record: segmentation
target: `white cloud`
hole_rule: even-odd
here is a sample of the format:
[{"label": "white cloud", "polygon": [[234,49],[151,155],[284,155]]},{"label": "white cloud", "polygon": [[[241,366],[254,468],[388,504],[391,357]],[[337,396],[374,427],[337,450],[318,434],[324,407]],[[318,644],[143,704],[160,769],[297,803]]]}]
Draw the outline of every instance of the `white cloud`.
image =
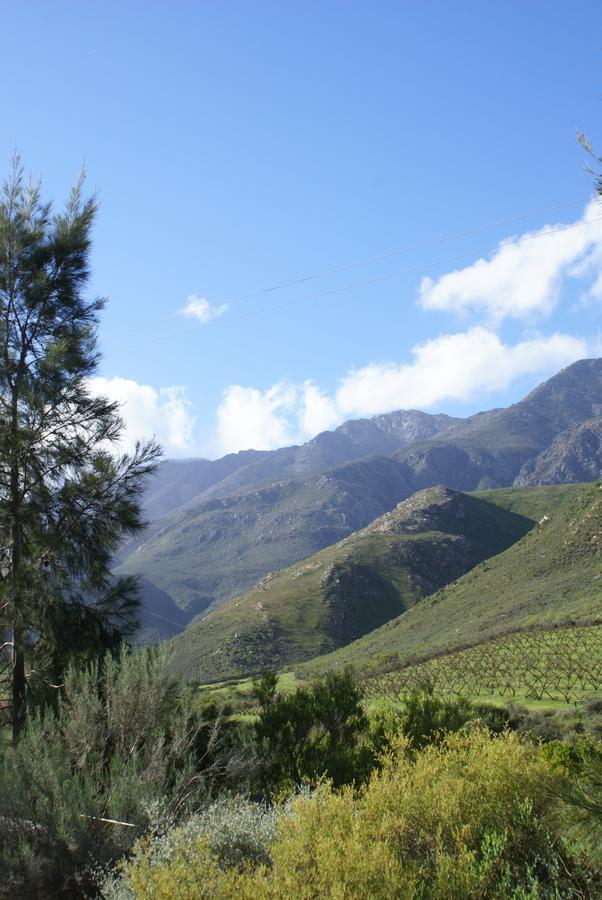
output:
[{"label": "white cloud", "polygon": [[594,199],[588,205],[582,217],[574,228],[546,226],[535,232],[504,240],[490,259],[480,259],[468,267],[447,273],[437,279],[423,278],[420,287],[420,303],[424,309],[461,313],[471,312],[484,315],[490,323],[498,323],[507,318],[526,320],[548,315],[557,302],[561,280],[568,275],[579,277],[593,274],[594,264],[600,262],[602,250],[602,204]]},{"label": "white cloud", "polygon": [[336,400],[321,392],[319,388],[311,381],[306,381],[303,385],[300,394],[300,398],[298,418],[299,430],[302,436],[306,438],[337,426],[341,421],[341,413]]},{"label": "white cloud", "polygon": [[191,411],[192,404],[186,397],[185,387],[173,386],[156,389],[148,385],[141,384],[133,380],[116,376],[109,379],[102,377],[92,377],[89,382],[91,390],[121,404],[120,412],[126,427],[122,444],[127,449],[131,449],[137,440],[155,437],[163,447],[166,454],[180,454],[191,447],[194,418]]},{"label": "white cloud", "polygon": [[413,361],[408,363],[375,363],[350,373],[345,377],[336,393],[337,406],[346,417],[354,415],[372,415],[401,408],[428,408],[445,401],[467,401],[478,395],[505,389],[516,379],[527,374],[551,374],[563,366],[587,355],[587,343],[581,339],[561,334],[525,340],[511,346],[504,344],[497,334],[483,327],[475,327],[465,332],[440,336],[412,348]]},{"label": "white cloud", "polygon": [[228,309],[228,304],[224,304],[217,306],[213,306],[204,298],[199,297],[195,294],[190,294],[187,298],[187,303],[185,307],[179,311],[179,314],[186,317],[193,317],[203,324],[224,314]]},{"label": "white cloud", "polygon": [[257,450],[272,449],[291,442],[292,426],[288,416],[295,411],[296,389],[282,381],[263,392],[255,388],[232,385],[224,390],[223,397],[217,413],[217,444],[219,452],[226,453],[252,448]]},{"label": "white cloud", "polygon": [[222,453],[250,448],[271,449],[310,438],[320,431],[334,427],[346,419],[417,407],[427,409],[446,401],[466,401],[505,389],[518,378],[527,375],[549,376],[560,368],[588,355],[588,346],[585,340],[564,334],[529,338],[512,345],[505,344],[493,330],[480,326],[464,332],[442,335],[412,348],[412,360],[404,363],[373,363],[348,373],[330,397],[310,381],[297,386],[280,382],[263,392],[256,388],[233,385],[226,389],[218,413],[217,450]]},{"label": "white cloud", "polygon": [[225,389],[217,414],[216,450],[221,454],[244,449],[268,450],[304,441],[320,432],[334,427],[340,423],[341,415],[335,401],[320,391],[318,387],[309,380],[299,386],[280,381],[263,392],[257,388],[232,385]]}]

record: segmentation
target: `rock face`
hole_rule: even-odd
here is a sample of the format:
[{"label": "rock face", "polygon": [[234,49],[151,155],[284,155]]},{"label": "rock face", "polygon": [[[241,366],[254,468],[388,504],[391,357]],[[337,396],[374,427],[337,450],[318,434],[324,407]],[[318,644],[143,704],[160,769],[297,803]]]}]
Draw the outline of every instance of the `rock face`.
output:
[{"label": "rock face", "polygon": [[591,481],[602,477],[602,417],[598,417],[566,430],[556,437],[550,446],[535,458],[524,464],[514,483],[519,486],[561,483],[577,483]]},{"label": "rock face", "polygon": [[[412,445],[395,453],[394,457],[406,467],[406,475],[416,489],[441,482],[460,490],[472,490],[523,484],[551,483],[542,472],[540,481],[535,473],[529,481],[523,480],[531,465],[563,434],[559,448],[576,427],[602,416],[602,358],[577,362],[538,387],[520,402],[510,407],[477,414],[440,432],[427,442]],[[582,447],[580,470],[598,472],[595,447],[592,455],[585,440]],[[558,481],[565,481],[558,469]]]},{"label": "rock face", "polygon": [[396,451],[417,441],[427,440],[457,423],[461,420],[443,414],[433,415],[413,410],[402,410],[373,418],[348,421],[333,431],[322,432],[304,445],[284,448],[265,454],[262,459],[236,471],[229,477],[207,489],[202,496],[202,500],[243,492],[281,480],[293,478],[311,472],[322,471],[369,456],[390,456]]}]

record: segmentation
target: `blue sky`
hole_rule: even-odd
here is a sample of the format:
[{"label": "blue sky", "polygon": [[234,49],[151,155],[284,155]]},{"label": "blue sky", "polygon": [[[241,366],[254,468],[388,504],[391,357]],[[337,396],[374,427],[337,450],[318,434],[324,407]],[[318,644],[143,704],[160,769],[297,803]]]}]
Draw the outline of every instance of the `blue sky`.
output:
[{"label": "blue sky", "polygon": [[[272,447],[304,439],[343,420],[406,406],[462,414],[514,401],[557,369],[581,356],[602,354],[602,207],[588,204],[593,189],[575,133],[579,128],[602,148],[602,7],[599,2],[361,2],[357,0],[209,2],[68,2],[2,2],[5,89],[0,129],[0,155],[6,162],[17,147],[27,170],[43,179],[46,194],[61,201],[83,161],[102,204],[95,234],[93,291],[111,298],[100,326],[104,360],[95,387],[123,400],[130,436],[157,433],[169,455],[215,455],[249,446]],[[330,275],[265,293],[261,290],[325,272]],[[554,234],[539,233],[546,226],[562,226]],[[365,263],[406,247],[407,252]]]}]

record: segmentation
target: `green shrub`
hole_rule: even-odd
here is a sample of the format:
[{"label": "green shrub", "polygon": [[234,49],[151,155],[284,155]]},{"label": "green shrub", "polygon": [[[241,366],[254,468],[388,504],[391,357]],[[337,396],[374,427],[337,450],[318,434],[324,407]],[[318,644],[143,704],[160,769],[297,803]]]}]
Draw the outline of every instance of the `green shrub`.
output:
[{"label": "green shrub", "polygon": [[[6,750],[0,762],[1,827],[0,850],[14,896],[75,897],[94,891],[91,869],[121,856],[141,834],[163,821],[176,821],[205,801],[213,780],[233,762],[231,748],[222,739],[219,720],[207,723],[190,715],[188,699],[177,679],[169,673],[166,654],[148,651],[131,653],[124,652],[116,659],[107,656],[101,664],[68,671],[57,708],[31,717],[16,748]],[[133,825],[115,825],[101,819],[108,819]]]},{"label": "green shrub", "polygon": [[349,671],[328,673],[325,678],[308,688],[302,687],[289,694],[277,694],[277,678],[269,672],[254,682],[254,693],[260,705],[258,720],[255,727],[258,754],[262,764],[263,788],[268,795],[275,790],[291,789],[304,783],[315,783],[322,777],[327,777],[337,786],[365,778],[374,764],[374,758],[367,741],[369,722],[361,704],[362,694]]},{"label": "green shrub", "polygon": [[400,738],[363,790],[347,786],[336,792],[330,784],[322,784],[313,793],[300,795],[278,810],[278,822],[268,865],[250,863],[222,868],[224,860],[212,853],[209,839],[200,836],[192,848],[180,849],[167,859],[158,859],[151,847],[140,844],[124,871],[135,898],[161,900],[195,900],[199,898],[299,898],[305,900],[324,898],[387,900],[394,898],[445,900],[452,898],[527,898],[596,896],[584,888],[548,822],[552,778],[536,747],[511,733],[493,736],[487,731],[453,734],[408,758],[408,739]]},{"label": "green shrub", "polygon": [[541,747],[541,755],[550,768],[564,777],[555,787],[555,795],[559,801],[559,812],[563,826],[576,849],[590,857],[595,865],[602,865],[602,742],[589,735],[579,735],[572,741],[555,741]]},{"label": "green shrub", "polygon": [[572,741],[553,740],[541,746],[541,753],[543,758],[553,770],[567,776],[580,776],[597,763],[602,765],[602,742],[588,734],[577,735]]},{"label": "green shrub", "polygon": [[380,753],[387,748],[389,741],[401,731],[408,740],[408,752],[411,753],[433,743],[440,743],[448,733],[458,731],[469,723],[478,721],[487,726],[491,723],[494,727],[489,730],[499,732],[504,729],[500,725],[500,716],[492,713],[485,707],[475,707],[465,698],[447,698],[435,695],[432,685],[427,680],[420,689],[414,690],[403,697],[402,703],[386,702],[379,704],[371,715],[371,737],[376,754]]},{"label": "green shrub", "polygon": [[422,749],[428,745],[443,740],[446,734],[457,731],[477,716],[468,700],[462,698],[450,699],[435,696],[432,687],[428,684],[421,690],[413,691],[404,697],[401,718],[401,730],[408,739],[412,751]]}]

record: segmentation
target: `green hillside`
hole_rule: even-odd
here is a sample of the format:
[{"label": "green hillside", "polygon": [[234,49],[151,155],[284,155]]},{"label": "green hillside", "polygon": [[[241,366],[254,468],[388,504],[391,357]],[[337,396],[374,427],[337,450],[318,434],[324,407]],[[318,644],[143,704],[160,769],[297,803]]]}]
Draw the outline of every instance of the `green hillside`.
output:
[{"label": "green hillside", "polygon": [[[549,487],[484,493],[523,510],[530,503],[539,523],[516,544],[495,558],[489,559],[394,620],[342,649],[307,664],[307,670],[316,671],[351,664],[361,669],[373,667],[393,658],[407,660],[474,643],[519,628],[594,619],[602,615],[602,484],[579,487],[577,494],[569,499],[577,487]],[[558,505],[559,490],[563,490],[566,503]]]},{"label": "green hillside", "polygon": [[504,507],[504,499],[498,495],[495,503],[439,486],[421,491],[358,532],[296,564],[261,580],[251,591],[212,610],[174,639],[175,665],[180,670],[206,680],[247,673],[269,665],[279,667],[310,658],[346,644],[382,625],[436,590],[459,577],[481,561],[504,550],[533,528],[533,518]]},{"label": "green hillside", "polygon": [[[410,492],[398,464],[384,457],[373,457],[343,465],[326,472],[275,483],[254,492],[190,503],[153,525],[141,546],[116,569],[118,573],[143,574],[147,584],[168,595],[189,620],[212,606],[248,590],[263,577],[342,539],[390,509]],[[143,588],[144,604],[154,610],[153,600]]]},{"label": "green hillside", "polygon": [[587,485],[581,484],[556,484],[551,486],[531,487],[514,487],[476,491],[472,495],[494,504],[506,510],[528,518],[537,523],[546,515],[550,517],[557,514],[561,509],[577,499]]}]

